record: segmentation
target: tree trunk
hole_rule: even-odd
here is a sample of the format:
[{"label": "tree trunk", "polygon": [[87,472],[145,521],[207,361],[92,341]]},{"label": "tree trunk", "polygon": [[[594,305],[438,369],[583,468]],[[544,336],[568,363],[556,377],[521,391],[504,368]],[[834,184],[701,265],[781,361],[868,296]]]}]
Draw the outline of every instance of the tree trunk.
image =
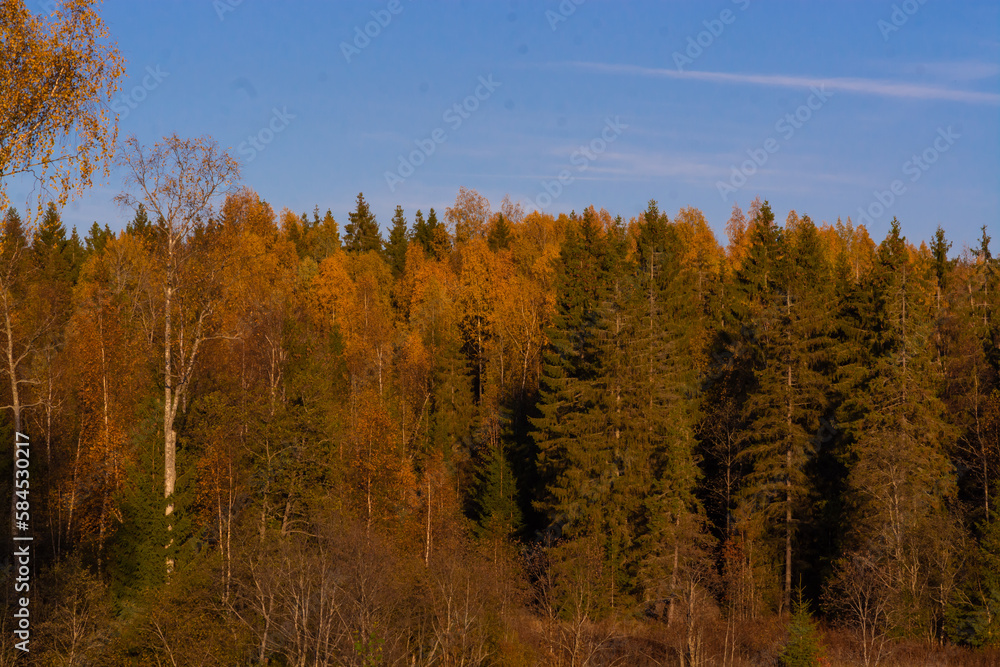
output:
[{"label": "tree trunk", "polygon": [[425,563],[425,567],[429,567],[429,559],[431,544],[431,487],[430,480],[425,470],[425,477],[427,477],[427,512],[426,525],[425,548],[424,559]]},{"label": "tree trunk", "polygon": [[791,437],[792,417],[792,404],[791,400],[792,380],[791,366],[788,366],[787,371],[788,398],[787,425],[789,432],[787,436],[786,457],[785,500],[785,562],[783,600],[783,608],[785,612],[790,612],[791,587],[792,583],[792,535],[793,525],[791,480],[792,468],[792,441]]},{"label": "tree trunk", "polygon": [[[790,613],[790,607],[792,576],[792,493],[791,481],[793,460],[792,422],[793,412],[793,378],[790,360],[786,367],[786,399],[787,403],[786,424],[787,431],[786,436],[785,517],[785,555],[784,580],[782,608],[785,613]],[[791,318],[791,309],[790,292],[786,291],[786,315]],[[791,344],[791,333],[789,330],[789,355],[792,355]]]},{"label": "tree trunk", "polygon": [[[18,389],[18,375],[17,371],[18,361],[14,356],[13,335],[13,329],[11,321],[11,306],[5,293],[4,300],[5,330],[7,339],[6,351],[11,389],[11,403],[10,407],[13,413],[15,434],[22,433],[21,414],[21,404]],[[13,529],[16,513],[16,505],[17,497],[12,490],[10,505],[10,525]],[[16,460],[17,448],[13,447],[11,452]],[[12,466],[17,462],[12,461]]]},{"label": "tree trunk", "polygon": [[19,386],[17,368],[18,363],[14,355],[13,342],[13,333],[12,328],[10,306],[5,300],[5,331],[7,339],[6,353],[7,353],[8,370],[11,386],[11,393],[12,401],[10,406],[13,412],[15,432],[21,432],[22,428],[21,419],[21,404],[19,394]]},{"label": "tree trunk", "polygon": [[[173,288],[171,283],[173,277],[168,274],[165,292],[164,317],[164,428],[164,497],[166,501],[165,514],[167,518],[167,532],[165,548],[168,552],[166,560],[166,567],[168,574],[173,571],[174,562],[168,553],[173,544],[172,530],[173,526],[174,495],[176,480],[176,433],[174,429],[174,418],[176,414],[175,396],[172,384],[172,328],[171,313]],[[168,262],[172,261],[172,252],[169,252]]]}]

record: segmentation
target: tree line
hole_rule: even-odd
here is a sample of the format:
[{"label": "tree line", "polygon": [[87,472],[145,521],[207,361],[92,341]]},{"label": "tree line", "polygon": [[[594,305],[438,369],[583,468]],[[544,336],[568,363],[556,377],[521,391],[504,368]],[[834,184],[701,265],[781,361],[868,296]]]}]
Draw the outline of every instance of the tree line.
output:
[{"label": "tree line", "polygon": [[[768,201],[733,208],[724,248],[699,210],[687,207],[668,217],[655,203],[629,221],[594,208],[553,216],[503,200],[498,209],[465,187],[444,212],[396,209],[385,235],[361,193],[342,230],[331,212],[278,212],[238,181],[238,166],[211,141],[170,138],[152,148],[127,143],[125,204],[135,215],[121,232],[94,224],[84,238],[65,228],[53,203],[34,226],[7,210],[0,244],[1,441],[22,430],[32,436],[33,521],[39,565],[38,664],[599,664],[677,661],[681,664],[758,664],[804,646],[817,655],[821,624],[831,653],[842,637],[844,659],[875,665],[907,643],[985,649],[1000,644],[1000,531],[995,503],[1000,437],[998,275],[985,227],[978,247],[954,254],[941,227],[929,242],[910,243],[896,220],[878,243],[852,221],[818,224],[792,210],[779,225]],[[13,456],[6,456],[0,475],[13,479]],[[2,661],[14,655],[5,629]],[[767,626],[778,645],[760,647]]]}]

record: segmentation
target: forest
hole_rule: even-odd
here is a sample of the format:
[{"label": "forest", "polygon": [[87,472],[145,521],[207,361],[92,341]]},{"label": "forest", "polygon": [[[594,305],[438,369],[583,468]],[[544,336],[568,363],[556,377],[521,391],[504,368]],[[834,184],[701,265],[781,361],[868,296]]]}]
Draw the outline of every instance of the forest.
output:
[{"label": "forest", "polygon": [[[788,181],[709,217],[697,208],[606,201],[646,182],[659,201],[702,201],[682,172],[719,173],[707,160],[742,153],[742,135],[702,140],[757,127],[718,114],[786,104],[773,88],[813,86],[813,77],[709,71],[674,72],[575,62],[572,87],[628,108],[638,101],[635,84],[591,94],[592,76],[658,76],[640,95],[656,98],[655,114],[625,119],[635,138],[603,138],[573,177],[579,204],[525,206],[494,181],[465,175],[485,166],[530,180],[555,160],[581,123],[608,112],[567,94],[526,110],[522,92],[569,84],[547,56],[498,70],[496,114],[479,93],[448,109],[482,110],[410,185],[447,196],[400,196],[390,220],[350,182],[354,171],[380,185],[372,149],[410,141],[404,112],[435,107],[451,69],[395,87],[393,53],[416,34],[427,49],[460,35],[481,50],[489,26],[520,59],[541,43],[563,57],[589,41],[615,44],[613,26],[655,31],[657,49],[684,42],[660,10],[562,26],[521,8],[446,23],[461,11],[421,18],[418,2],[373,42],[404,5],[394,1],[363,16],[257,12],[236,0],[213,2],[211,30],[184,16],[177,43],[160,49],[150,28],[178,19],[138,3],[105,24],[94,0],[0,1],[0,504],[10,512],[10,530],[0,531],[0,667],[401,666],[965,666],[1000,665],[1000,267],[983,220],[994,220],[995,192],[973,184],[971,174],[988,179],[995,115],[956,114],[971,139],[944,158],[967,169],[889,186],[901,218],[955,219],[926,239],[908,238],[905,219],[815,221],[775,196],[799,191],[821,200],[834,186],[868,188],[886,137],[871,135],[857,161],[832,165],[859,131],[889,119],[891,140],[930,108],[888,104],[1000,104],[997,93],[833,75],[816,84],[834,86],[848,122],[837,132],[818,119],[760,175]],[[744,13],[749,1],[700,23],[719,57],[753,34],[738,63],[761,51],[752,23],[810,39],[808,51],[828,51],[818,37],[830,14],[811,15],[813,28]],[[272,107],[274,89],[288,91],[291,111],[257,131],[261,148],[242,163],[210,131],[187,139],[171,128],[253,124],[251,109]],[[326,22],[371,38],[351,75],[300,55],[314,43],[336,53]],[[248,78],[198,46],[262,59],[279,23],[295,43]],[[80,198],[104,177],[124,218],[77,225]],[[301,212],[281,202],[315,201],[269,189],[278,180],[319,183],[331,208]],[[919,64],[920,76],[991,81],[1000,68],[970,63]],[[153,58],[124,94],[125,60],[107,27],[121,28],[133,51]],[[956,44],[997,40],[960,31],[990,23],[963,13],[951,27]],[[708,86],[740,85],[758,96],[687,97]],[[302,118],[251,172],[245,167],[301,113]],[[827,164],[815,182],[796,181],[795,164]],[[695,146],[681,170],[666,161],[674,146]],[[907,30],[948,20],[931,6]],[[119,121],[133,111],[139,132],[118,138]],[[850,107],[851,96],[878,95],[880,107]],[[472,60],[460,45],[434,63]],[[958,203],[983,202],[971,224]],[[577,12],[578,2],[560,4],[560,24]],[[809,154],[808,132],[828,142]],[[947,149],[926,149],[927,168]],[[851,51],[864,41],[852,22]]]},{"label": "forest", "polygon": [[[54,203],[30,226],[11,207],[4,216],[0,262],[3,443],[29,436],[33,548],[31,665],[533,665],[988,664],[1000,655],[1000,520],[996,508],[1000,434],[998,272],[984,227],[979,247],[953,252],[942,227],[930,241],[909,241],[895,219],[881,240],[849,220],[818,224],[791,210],[781,225],[767,200],[733,207],[723,247],[697,208],[662,213],[655,201],[629,221],[590,206],[581,213],[526,212],[507,197],[497,207],[464,186],[444,212],[396,209],[384,236],[362,193],[342,226],[330,211],[278,212],[246,186],[221,187],[233,166],[213,142],[172,137],[152,148],[128,144],[129,178],[120,200],[135,216],[120,233],[94,223],[84,238],[65,227]],[[0,665],[19,664],[9,613],[0,640]],[[8,610],[14,609],[13,566],[3,569]],[[6,455],[0,479],[14,479],[14,457]],[[23,500],[4,482],[2,502]]]}]

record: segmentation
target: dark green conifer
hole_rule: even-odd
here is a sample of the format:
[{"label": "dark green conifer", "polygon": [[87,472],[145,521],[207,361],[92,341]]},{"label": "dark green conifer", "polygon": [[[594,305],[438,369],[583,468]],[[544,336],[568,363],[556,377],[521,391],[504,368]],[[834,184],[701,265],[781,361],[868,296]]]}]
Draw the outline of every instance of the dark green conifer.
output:
[{"label": "dark green conifer", "polygon": [[350,222],[345,226],[345,246],[347,250],[353,252],[382,251],[383,245],[383,240],[375,217],[364,198],[363,193],[358,193],[356,210],[349,213]]},{"label": "dark green conifer", "polygon": [[407,224],[402,207],[397,205],[392,220],[393,224],[385,250],[387,262],[395,278],[399,278],[404,273],[409,234],[407,228]]}]

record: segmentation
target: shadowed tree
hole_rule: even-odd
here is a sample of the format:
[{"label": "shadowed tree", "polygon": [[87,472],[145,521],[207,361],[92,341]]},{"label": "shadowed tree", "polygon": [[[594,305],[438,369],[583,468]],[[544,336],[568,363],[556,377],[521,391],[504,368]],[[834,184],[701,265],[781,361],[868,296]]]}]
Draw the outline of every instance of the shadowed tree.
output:
[{"label": "shadowed tree", "polygon": [[887,624],[896,631],[910,633],[932,632],[937,623],[934,616],[943,612],[931,597],[941,578],[950,576],[946,569],[931,566],[949,555],[959,537],[946,511],[955,489],[954,469],[946,455],[955,441],[955,430],[949,423],[937,390],[942,379],[930,347],[926,343],[933,323],[934,290],[914,264],[896,219],[879,248],[866,288],[868,297],[862,322],[871,357],[864,363],[863,389],[845,401],[845,425],[851,436],[846,498],[852,508],[848,532],[848,547],[843,566],[860,559],[880,574],[881,595],[887,596]]}]

